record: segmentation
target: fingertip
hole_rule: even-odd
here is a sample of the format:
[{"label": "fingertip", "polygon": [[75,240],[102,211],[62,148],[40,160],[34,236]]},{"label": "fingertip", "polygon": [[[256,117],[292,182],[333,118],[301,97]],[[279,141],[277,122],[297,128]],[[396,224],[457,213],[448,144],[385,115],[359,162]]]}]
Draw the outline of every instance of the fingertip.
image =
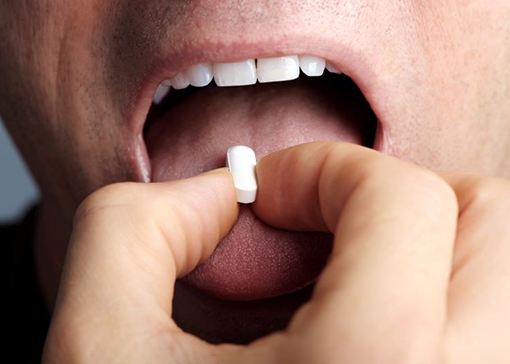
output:
[{"label": "fingertip", "polygon": [[226,168],[219,168],[185,179],[173,181],[164,186],[161,202],[166,204],[161,208],[166,211],[171,210],[172,219],[161,222],[160,226],[164,226],[167,232],[165,235],[171,237],[175,236],[175,232],[179,230],[179,238],[172,243],[177,273],[179,277],[188,273],[207,259],[221,240],[230,230],[237,220],[239,209],[236,199],[232,179]]},{"label": "fingertip", "polygon": [[211,175],[220,174],[218,175],[225,174],[229,174],[228,168],[224,167],[219,167],[221,168],[218,168],[204,172],[201,174],[199,175]]},{"label": "fingertip", "polygon": [[261,159],[257,166],[258,190],[257,200],[253,207],[257,216],[267,223],[279,228],[294,230],[300,230],[322,231],[326,230],[321,215],[318,197],[318,177],[322,164],[322,160],[325,148],[330,148],[330,142],[313,142],[292,147],[272,153]]}]

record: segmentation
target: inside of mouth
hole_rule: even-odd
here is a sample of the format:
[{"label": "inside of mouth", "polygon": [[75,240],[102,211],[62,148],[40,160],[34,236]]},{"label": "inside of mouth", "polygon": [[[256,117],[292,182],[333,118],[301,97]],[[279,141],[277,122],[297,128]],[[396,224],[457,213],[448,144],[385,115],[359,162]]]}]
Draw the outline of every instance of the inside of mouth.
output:
[{"label": "inside of mouth", "polygon": [[[191,177],[205,171],[224,166],[227,147],[244,144],[254,149],[259,159],[268,153],[302,143],[321,140],[350,142],[372,148],[376,132],[377,119],[359,88],[348,76],[326,72],[322,77],[301,77],[293,81],[258,84],[238,87],[218,87],[213,84],[199,88],[189,87],[183,90],[172,90],[160,104],[151,107],[144,130],[144,136],[151,163],[153,182]],[[280,296],[300,290],[314,282],[325,264],[331,250],[331,238],[330,234],[281,231],[265,224],[255,216],[249,207],[243,208],[236,224],[208,260],[185,278],[185,283],[217,298],[232,301],[248,301]]]},{"label": "inside of mouth", "polygon": [[[241,86],[225,88],[221,88],[212,83],[205,87],[197,88],[193,87],[177,90],[172,88],[160,103],[151,105],[144,127],[144,136],[147,137],[149,131],[156,121],[162,117],[165,113],[174,109],[185,100],[197,94],[218,91],[218,99],[227,95],[221,95],[225,90],[237,92],[252,93],[268,91],[274,93],[276,88],[282,93],[291,88],[306,88],[313,96],[323,98],[324,104],[328,109],[338,113],[339,122],[359,133],[361,139],[359,144],[370,148],[374,146],[377,123],[377,119],[368,102],[352,79],[344,74],[331,73],[326,71],[321,77],[310,77],[302,76],[296,80],[265,84],[258,84],[247,86]],[[197,102],[197,107],[206,106]],[[151,148],[148,144],[149,154]],[[197,101],[201,98],[197,96]]]}]

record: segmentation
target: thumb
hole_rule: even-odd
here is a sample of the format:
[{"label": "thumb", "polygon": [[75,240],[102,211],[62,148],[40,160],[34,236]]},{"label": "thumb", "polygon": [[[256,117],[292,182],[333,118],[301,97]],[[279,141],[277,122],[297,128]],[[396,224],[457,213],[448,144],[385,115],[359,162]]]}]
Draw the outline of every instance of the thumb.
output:
[{"label": "thumb", "polygon": [[[54,314],[45,350],[45,358],[52,358],[61,347],[82,352],[68,354],[81,358],[106,360],[105,355],[115,355],[113,362],[119,359],[118,354],[150,349],[143,343],[149,338],[168,329],[178,330],[170,318],[175,280],[193,269],[210,255],[219,241],[230,229],[237,217],[238,209],[231,177],[224,168],[185,180],[153,184],[124,183],[108,186],[96,192],[86,199],[77,212]],[[139,357],[145,359],[153,357],[144,353]]]}]

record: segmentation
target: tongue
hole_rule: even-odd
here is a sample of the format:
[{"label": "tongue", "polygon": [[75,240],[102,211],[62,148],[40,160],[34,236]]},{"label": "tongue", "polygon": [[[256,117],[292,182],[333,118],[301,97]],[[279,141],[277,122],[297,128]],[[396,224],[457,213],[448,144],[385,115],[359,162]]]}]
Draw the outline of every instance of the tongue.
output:
[{"label": "tongue", "polygon": [[[259,158],[271,152],[302,143],[319,140],[340,140],[360,144],[365,142],[364,138],[373,121],[370,109],[357,89],[345,76],[335,76],[336,81],[329,77],[311,79],[304,77],[292,82],[269,84],[260,84],[248,87],[223,88],[211,87],[186,91],[173,91],[164,110],[157,110],[150,116],[146,139],[152,164],[154,181],[164,181],[189,177],[224,165],[226,149],[231,145],[244,144],[253,148]],[[331,234],[291,232],[276,229],[265,224],[254,215],[249,206],[242,206],[237,224],[223,240],[209,259],[184,279],[188,284],[222,299],[235,300],[250,300],[281,295],[300,289],[314,281],[324,265],[331,250]]]}]

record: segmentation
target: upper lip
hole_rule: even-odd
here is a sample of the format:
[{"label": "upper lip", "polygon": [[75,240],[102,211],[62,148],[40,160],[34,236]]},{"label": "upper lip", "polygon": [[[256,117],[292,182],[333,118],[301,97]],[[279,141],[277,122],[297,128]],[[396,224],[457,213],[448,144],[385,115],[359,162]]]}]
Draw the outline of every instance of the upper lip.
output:
[{"label": "upper lip", "polygon": [[333,40],[329,37],[308,37],[287,35],[279,39],[269,38],[247,41],[240,40],[224,43],[219,40],[214,41],[209,39],[193,43],[194,46],[161,48],[161,54],[157,56],[158,61],[142,82],[135,97],[135,106],[129,120],[129,126],[134,135],[134,158],[138,174],[144,177],[145,181],[150,181],[151,167],[143,136],[144,127],[148,112],[152,104],[153,96],[160,83],[192,65],[202,63],[232,62],[265,57],[271,57],[293,55],[312,55],[324,58],[337,69],[351,78],[359,88],[367,100],[378,119],[376,142],[375,149],[383,150],[382,123],[378,110],[383,106],[378,104],[372,77],[375,73],[367,59],[357,50],[338,40]]}]

